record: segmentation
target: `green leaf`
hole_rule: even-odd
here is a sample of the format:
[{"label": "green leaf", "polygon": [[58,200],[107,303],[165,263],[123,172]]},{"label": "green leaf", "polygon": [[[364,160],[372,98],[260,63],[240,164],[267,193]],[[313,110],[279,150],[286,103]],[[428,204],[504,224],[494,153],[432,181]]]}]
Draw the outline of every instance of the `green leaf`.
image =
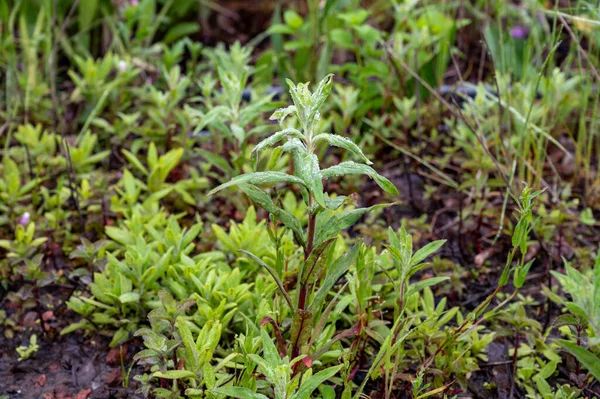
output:
[{"label": "green leaf", "polygon": [[439,240],[430,243],[426,245],[413,254],[410,264],[411,267],[417,265],[426,259],[427,257],[436,252],[445,244],[446,240]]},{"label": "green leaf", "polygon": [[336,177],[353,174],[364,174],[372,178],[384,191],[397,196],[399,193],[396,187],[386,178],[380,175],[370,166],[356,163],[352,161],[347,161],[320,171],[323,179],[327,179],[331,177]]},{"label": "green leaf", "polygon": [[413,294],[422,290],[426,288],[437,284],[441,282],[449,279],[449,277],[432,277],[434,278],[429,278],[425,280],[419,281],[413,284],[410,284],[409,288],[406,293],[406,298],[409,298]]},{"label": "green leaf", "polygon": [[[297,309],[294,315],[291,327],[291,336],[290,336],[293,347],[297,347],[299,348],[307,344],[311,334],[313,323],[313,315],[311,311],[301,309]],[[270,345],[273,345],[272,340]]]},{"label": "green leaf", "polygon": [[130,293],[126,293],[119,296],[119,301],[124,304],[124,303],[135,302],[139,302],[140,296],[140,294],[135,292],[128,292]]},{"label": "green leaf", "polygon": [[283,15],[285,23],[291,28],[295,30],[297,30],[303,25],[304,21],[302,17],[299,14],[292,10],[286,10]]},{"label": "green leaf", "polygon": [[137,157],[136,155],[125,149],[123,149],[122,152],[127,159],[129,163],[135,167],[145,175],[146,175],[150,174],[146,168]]},{"label": "green leaf", "polygon": [[269,195],[255,186],[250,184],[240,184],[239,188],[266,211],[272,214],[294,233],[294,235],[299,244],[304,247],[305,245],[304,233],[300,221],[290,213],[278,207],[272,200]]},{"label": "green leaf", "polygon": [[569,325],[572,326],[576,326],[579,324],[579,320],[574,316],[570,314],[563,314],[559,316],[558,316],[553,323],[553,327],[560,327]]},{"label": "green leaf", "polygon": [[329,145],[339,147],[347,150],[358,156],[360,158],[368,165],[371,165],[372,163],[364,154],[360,148],[352,141],[349,139],[335,134],[327,133],[323,133],[314,137],[313,140],[316,143],[321,140],[328,141]]},{"label": "green leaf", "polygon": [[312,284],[315,280],[324,266],[326,259],[324,255],[331,245],[336,239],[330,239],[320,244],[313,249],[309,256],[303,264],[300,275],[301,284]]},{"label": "green leaf", "polygon": [[213,166],[217,168],[228,175],[234,174],[234,170],[229,164],[226,159],[210,151],[202,149],[196,149],[196,151],[203,157]]},{"label": "green leaf", "polygon": [[8,194],[12,197],[17,195],[21,184],[20,179],[20,174],[17,165],[9,156],[5,155],[3,160],[4,166],[4,178],[6,182],[8,190]]},{"label": "green leaf", "polygon": [[281,363],[281,359],[277,349],[273,341],[267,332],[265,328],[261,328],[261,335],[263,346],[263,357],[269,365],[274,366]]},{"label": "green leaf", "polygon": [[314,198],[318,205],[324,208],[326,207],[322,180],[317,155],[304,153],[302,154],[294,154],[294,163],[296,170],[296,174],[305,181],[306,185],[309,190],[313,194]]},{"label": "green leaf", "polygon": [[513,278],[513,282],[516,288],[521,288],[523,285],[526,279],[528,273],[535,259],[533,259],[530,261],[525,265],[521,267],[517,267],[514,273]]},{"label": "green leaf", "polygon": [[324,382],[335,375],[344,365],[343,364],[338,366],[328,368],[317,373],[312,376],[302,383],[301,387],[299,389],[290,399],[309,399],[313,391],[317,388]]},{"label": "green leaf", "polygon": [[331,92],[333,81],[333,74],[329,74],[322,79],[319,84],[317,88],[310,98],[311,102],[309,110],[306,121],[310,124],[314,122],[316,115],[321,107],[329,96]]},{"label": "green leaf", "polygon": [[197,370],[199,367],[199,353],[190,330],[185,319],[179,315],[176,320],[176,327],[182,340],[187,353],[186,359],[188,359],[194,364],[186,364],[186,367],[193,370]]},{"label": "green leaf", "polygon": [[303,136],[301,132],[296,129],[288,128],[280,131],[263,140],[255,146],[251,153],[251,157],[254,167],[256,166],[260,152],[269,147],[280,142],[282,140],[287,137],[301,139]]},{"label": "green leaf", "polygon": [[346,49],[353,49],[354,45],[352,34],[349,30],[345,29],[337,28],[339,29],[334,29],[329,32],[332,41],[336,44]]},{"label": "green leaf", "polygon": [[241,399],[269,399],[268,397],[262,394],[254,392],[247,388],[239,387],[220,387],[210,391],[219,394],[226,395],[230,397]]},{"label": "green leaf", "polygon": [[202,116],[194,130],[194,136],[199,132],[205,127],[212,124],[214,122],[222,115],[228,115],[231,111],[225,106],[216,106]]},{"label": "green leaf", "polygon": [[172,43],[181,38],[192,34],[200,31],[200,25],[195,22],[182,22],[173,26],[168,30],[163,39],[164,43],[168,44]]},{"label": "green leaf", "polygon": [[268,265],[261,259],[249,251],[243,250],[239,251],[246,254],[249,256],[260,265],[264,267],[274,279],[277,285],[290,307],[292,307],[293,303],[290,296],[286,290],[283,283],[280,278],[276,271]]},{"label": "green leaf", "polygon": [[328,268],[327,273],[312,302],[310,308],[315,315],[320,309],[330,291],[335,284],[349,269],[356,260],[362,243],[356,243],[352,248],[337,259],[332,266]]},{"label": "green leaf", "polygon": [[377,208],[390,206],[392,204],[381,204],[366,208],[361,208],[343,211],[328,217],[326,213],[319,214],[317,218],[317,235],[314,244],[315,247],[321,243],[335,236],[340,232],[352,226],[366,213]]},{"label": "green leaf", "polygon": [[266,172],[254,172],[241,175],[234,178],[228,182],[221,185],[212,190],[208,194],[209,196],[228,187],[246,183],[257,185],[269,183],[282,183],[284,182],[298,184],[305,186],[305,182],[300,178],[281,172],[270,171]]},{"label": "green leaf", "polygon": [[199,380],[199,377],[194,373],[190,371],[186,370],[169,370],[165,372],[158,371],[152,374],[154,377],[168,379],[177,379],[190,378],[194,379]]},{"label": "green leaf", "polygon": [[597,380],[600,380],[600,358],[598,357],[588,350],[577,345],[576,344],[566,340],[559,339],[557,342],[571,353],[578,361],[584,365]]}]

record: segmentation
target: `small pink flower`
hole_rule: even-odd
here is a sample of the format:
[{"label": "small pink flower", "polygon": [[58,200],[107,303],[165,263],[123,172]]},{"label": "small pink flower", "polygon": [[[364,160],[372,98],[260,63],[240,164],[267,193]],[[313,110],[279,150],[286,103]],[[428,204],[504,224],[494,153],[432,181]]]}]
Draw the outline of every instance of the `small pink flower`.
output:
[{"label": "small pink flower", "polygon": [[510,34],[512,38],[517,39],[524,39],[528,37],[529,33],[529,31],[527,27],[517,25],[510,28]]},{"label": "small pink flower", "polygon": [[26,213],[23,213],[19,221],[19,224],[23,226],[27,225],[30,221],[30,213],[28,212],[24,212]]},{"label": "small pink flower", "polygon": [[124,60],[120,60],[118,64],[119,71],[122,72],[126,72],[127,68],[127,64]]}]

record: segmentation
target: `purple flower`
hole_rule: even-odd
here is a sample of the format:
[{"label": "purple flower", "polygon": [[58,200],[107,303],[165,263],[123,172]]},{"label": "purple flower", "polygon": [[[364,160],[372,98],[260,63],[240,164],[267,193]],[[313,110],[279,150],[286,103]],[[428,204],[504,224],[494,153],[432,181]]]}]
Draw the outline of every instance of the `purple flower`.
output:
[{"label": "purple flower", "polygon": [[23,226],[27,225],[29,223],[30,219],[30,213],[28,212],[24,212],[26,213],[23,213],[19,221],[19,224]]},{"label": "purple flower", "polygon": [[118,65],[120,72],[126,72],[127,68],[127,64],[124,60],[120,60],[118,64]]},{"label": "purple flower", "polygon": [[517,25],[510,28],[510,34],[512,38],[517,39],[524,39],[528,37],[529,32],[528,28],[520,25]]}]

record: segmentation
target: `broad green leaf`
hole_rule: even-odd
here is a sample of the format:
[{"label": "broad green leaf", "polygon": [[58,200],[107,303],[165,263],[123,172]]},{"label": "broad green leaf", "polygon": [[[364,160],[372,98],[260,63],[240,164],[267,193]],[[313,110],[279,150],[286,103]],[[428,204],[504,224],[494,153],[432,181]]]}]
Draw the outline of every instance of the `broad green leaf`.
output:
[{"label": "broad green leaf", "polygon": [[239,387],[220,387],[210,391],[219,394],[226,395],[230,397],[241,399],[269,399],[268,397],[262,394],[254,392],[247,388]]},{"label": "broad green leaf", "polygon": [[296,168],[296,174],[306,182],[306,185],[312,193],[318,205],[324,208],[326,207],[322,180],[318,160],[316,154],[308,154],[294,154],[294,164]]},{"label": "broad green leaf", "polygon": [[298,184],[305,186],[305,182],[300,178],[281,172],[269,171],[267,172],[254,172],[241,175],[234,178],[228,182],[221,185],[210,191],[208,195],[213,195],[217,192],[229,187],[245,183],[257,185],[269,183],[285,183],[283,182]]},{"label": "broad green leaf", "polygon": [[372,163],[364,154],[360,148],[351,140],[347,138],[334,134],[327,133],[323,133],[314,137],[312,141],[316,143],[321,140],[328,141],[329,145],[339,147],[347,150],[351,152],[363,160],[367,165],[371,165]]},{"label": "broad green leaf", "polygon": [[291,399],[308,399],[316,388],[317,388],[323,383],[327,380],[335,375],[338,371],[344,367],[343,363],[342,365],[337,366],[328,368],[317,373],[312,376],[302,383],[302,384],[296,393],[292,397]]},{"label": "broad green leaf", "polygon": [[571,353],[578,361],[584,365],[597,380],[600,380],[600,358],[598,357],[588,350],[576,344],[566,340],[559,339],[557,342]]},{"label": "broad green leaf", "polygon": [[397,188],[386,178],[380,175],[370,166],[356,163],[352,161],[347,161],[328,168],[321,171],[322,178],[327,179],[331,177],[336,177],[353,174],[365,174],[371,178],[385,191],[394,195],[399,195]]}]

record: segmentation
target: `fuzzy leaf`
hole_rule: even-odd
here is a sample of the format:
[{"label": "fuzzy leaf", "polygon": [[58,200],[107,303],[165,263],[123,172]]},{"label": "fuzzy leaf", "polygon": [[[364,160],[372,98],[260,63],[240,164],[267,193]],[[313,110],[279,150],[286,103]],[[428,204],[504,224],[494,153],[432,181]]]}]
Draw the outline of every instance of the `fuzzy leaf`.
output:
[{"label": "fuzzy leaf", "polygon": [[273,341],[267,332],[265,328],[261,328],[261,336],[263,344],[263,357],[269,365],[275,366],[281,362],[281,359],[278,351]]},{"label": "fuzzy leaf", "polygon": [[571,342],[566,340],[559,339],[557,342],[571,353],[578,361],[584,365],[597,380],[600,380],[600,359],[590,351]]},{"label": "fuzzy leaf", "polygon": [[210,191],[208,195],[213,195],[217,192],[229,187],[245,183],[257,185],[269,183],[281,183],[285,182],[299,184],[305,186],[305,182],[301,179],[297,177],[281,172],[270,171],[268,172],[257,172],[244,174],[234,178],[228,182],[221,185]]},{"label": "fuzzy leaf", "polygon": [[364,154],[362,151],[354,142],[347,138],[334,134],[326,133],[315,136],[313,140],[315,143],[321,140],[328,141],[329,145],[339,147],[347,150],[351,152],[356,155],[364,161],[367,165],[371,165],[372,163]]},{"label": "fuzzy leaf", "polygon": [[324,382],[335,375],[344,365],[343,364],[338,366],[328,368],[317,373],[312,376],[302,383],[301,387],[299,389],[290,399],[308,399],[316,388],[320,386]]},{"label": "fuzzy leaf", "polygon": [[256,166],[260,152],[269,147],[278,143],[285,138],[288,137],[301,139],[303,137],[301,132],[296,129],[288,128],[289,129],[284,129],[278,132],[263,140],[255,146],[251,154],[251,158],[254,166],[256,169]]},{"label": "fuzzy leaf", "polygon": [[352,161],[347,161],[323,170],[321,173],[323,179],[327,179],[331,177],[336,177],[353,174],[364,174],[372,178],[384,191],[397,196],[399,193],[396,187],[386,178],[380,175],[370,166],[356,163]]}]

